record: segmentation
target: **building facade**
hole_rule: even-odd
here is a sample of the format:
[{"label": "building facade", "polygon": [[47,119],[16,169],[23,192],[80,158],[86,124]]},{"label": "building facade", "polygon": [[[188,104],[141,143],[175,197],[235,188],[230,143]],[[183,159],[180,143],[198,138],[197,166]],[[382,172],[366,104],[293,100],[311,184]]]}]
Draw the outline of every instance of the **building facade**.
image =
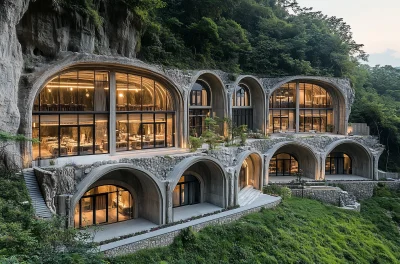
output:
[{"label": "building facade", "polygon": [[[354,92],[348,80],[324,77],[296,76],[277,78],[262,78],[248,75],[238,76],[219,71],[184,71],[149,65],[137,60],[86,54],[67,53],[63,58],[44,68],[33,72],[20,85],[20,108],[21,119],[20,134],[39,139],[39,143],[24,143],[20,148],[24,166],[33,168],[47,207],[53,213],[68,216],[70,226],[77,228],[99,224],[108,224],[141,218],[158,225],[166,224],[179,220],[185,209],[197,204],[209,204],[221,209],[241,205],[241,193],[249,188],[258,192],[271,181],[291,179],[300,174],[310,180],[321,181],[335,175],[345,178],[357,177],[373,180],[378,179],[378,163],[383,147],[371,136],[348,136],[348,120],[354,98]],[[205,129],[206,117],[230,118],[235,125],[245,125],[255,134],[269,137],[258,139],[249,139],[245,147],[221,147],[215,150],[188,152],[189,136],[201,136]],[[221,124],[221,136],[228,136],[228,128]]]}]

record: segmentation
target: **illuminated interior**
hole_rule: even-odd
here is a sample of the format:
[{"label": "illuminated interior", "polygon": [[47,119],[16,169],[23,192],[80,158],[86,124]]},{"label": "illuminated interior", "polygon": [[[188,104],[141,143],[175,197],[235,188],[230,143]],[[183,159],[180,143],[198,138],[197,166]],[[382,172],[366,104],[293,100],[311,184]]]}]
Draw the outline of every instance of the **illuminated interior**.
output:
[{"label": "illuminated interior", "polygon": [[[32,121],[32,130],[33,138],[39,138],[39,143],[33,143],[33,159],[45,159],[61,157],[109,153],[110,82],[109,71],[80,70],[67,72],[58,75],[48,82],[35,99],[34,103]],[[116,104],[115,109],[117,113],[116,128],[116,151],[169,147],[174,146],[175,113],[170,93],[163,85],[151,79],[126,73],[116,73]]]},{"label": "illuminated interior", "polygon": [[189,175],[185,176],[182,176],[180,179],[173,192],[173,207],[178,207],[200,203],[200,184],[198,180],[195,176]]},{"label": "illuminated interior", "polygon": [[249,130],[253,130],[253,110],[250,103],[250,92],[248,87],[244,84],[239,84],[232,96],[232,119],[233,123],[237,126],[246,125]]},{"label": "illuminated interior", "polygon": [[211,92],[208,84],[204,82],[199,80],[194,84],[190,93],[189,119],[189,124],[190,134],[197,137],[201,136],[205,128],[205,119],[210,116],[212,112],[211,105]]},{"label": "illuminated interior", "polygon": [[[299,123],[298,132],[333,132],[334,130],[333,108],[331,96],[325,89],[315,84],[303,83],[299,83],[299,90],[297,92],[296,83],[287,83],[282,86],[271,95],[269,104],[269,128],[273,133],[284,132],[296,132],[296,120],[299,119]],[[299,107],[299,116],[296,116],[296,107],[297,103]],[[300,98],[296,98],[298,94]]]},{"label": "illuminated interior", "polygon": [[330,175],[347,175],[345,174],[351,175],[352,173],[352,162],[351,158],[347,154],[340,152],[331,152],[326,159],[325,166],[325,174]]},{"label": "illuminated interior", "polygon": [[297,159],[293,156],[289,154],[285,153],[281,153],[272,157],[269,166],[269,176],[294,176],[299,170],[299,165]]},{"label": "illuminated interior", "polygon": [[88,191],[84,194],[75,208],[74,221],[74,227],[83,227],[87,226],[119,222],[131,219],[134,217],[134,202],[131,194],[125,189],[112,185],[105,185],[96,187]]}]

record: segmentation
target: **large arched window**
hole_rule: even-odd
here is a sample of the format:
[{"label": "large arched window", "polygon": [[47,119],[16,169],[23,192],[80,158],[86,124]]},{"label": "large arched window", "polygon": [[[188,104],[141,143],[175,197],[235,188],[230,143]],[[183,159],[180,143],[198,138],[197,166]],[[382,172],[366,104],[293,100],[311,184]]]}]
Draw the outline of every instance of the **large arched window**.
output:
[{"label": "large arched window", "polygon": [[50,158],[66,156],[97,154],[108,153],[108,142],[109,100],[109,73],[106,71],[86,71],[72,71],[58,75],[48,82],[36,98],[34,104],[32,122],[33,138],[38,138],[40,143],[33,145],[33,158]]},{"label": "large arched window", "polygon": [[[333,108],[331,96],[325,89],[318,85],[306,83],[293,83],[288,83],[283,85],[272,94],[270,98],[269,121],[269,128],[273,133],[290,131],[295,132],[333,132]],[[298,128],[296,128],[296,123],[298,123]]]},{"label": "large arched window", "polygon": [[240,84],[235,90],[232,96],[232,118],[233,123],[237,126],[246,125],[251,131],[253,128],[253,110],[250,103],[250,92],[248,87],[244,84]]},{"label": "large arched window", "polygon": [[325,174],[330,175],[337,175],[337,174],[341,175],[352,174],[352,161],[349,155],[346,154],[341,152],[331,152],[326,159],[325,166]]},{"label": "large arched window", "polygon": [[211,110],[211,92],[209,87],[207,83],[199,80],[193,85],[190,95],[189,118],[189,124],[190,134],[193,136],[201,136],[204,130],[205,126],[205,118],[210,116],[212,111]]},{"label": "large arched window", "polygon": [[294,176],[299,170],[299,165],[297,159],[293,156],[289,154],[285,153],[281,153],[276,155],[275,155],[271,158],[269,166],[269,175],[272,176]]},{"label": "large arched window", "polygon": [[154,148],[161,148],[174,146],[174,113],[172,105],[172,100],[169,92],[163,85],[151,79],[135,75],[124,73],[116,73],[116,108],[117,112],[116,119],[116,150],[121,151]]},{"label": "large arched window", "polygon": [[134,201],[130,192],[123,188],[112,185],[105,185],[96,187],[88,191],[84,194],[75,208],[74,221],[74,227],[82,227],[94,225],[119,222],[131,219],[134,217]]},{"label": "large arched window", "polygon": [[[45,159],[61,157],[109,153],[113,148],[117,151],[151,148],[174,147],[175,114],[172,97],[165,86],[155,80],[132,74],[101,70],[72,70],[58,75],[49,81],[43,88],[40,93],[35,99],[34,103],[32,121],[33,137],[39,139],[39,143],[33,144],[33,159]],[[116,139],[110,144],[110,136],[109,125],[110,121],[116,123]],[[110,120],[110,112],[116,112],[116,120]],[[115,75],[115,83],[110,83],[110,74]],[[110,101],[110,94],[115,95],[115,103]],[[111,91],[110,87],[117,87]]]}]

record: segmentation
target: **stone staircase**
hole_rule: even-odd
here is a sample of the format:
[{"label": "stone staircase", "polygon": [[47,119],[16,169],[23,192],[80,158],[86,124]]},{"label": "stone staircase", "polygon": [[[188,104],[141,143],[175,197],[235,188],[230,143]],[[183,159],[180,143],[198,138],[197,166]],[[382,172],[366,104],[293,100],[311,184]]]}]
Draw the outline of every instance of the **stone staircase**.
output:
[{"label": "stone staircase", "polygon": [[45,202],[42,195],[36,178],[34,174],[34,170],[32,169],[25,169],[24,171],[23,169],[23,174],[28,192],[32,202],[32,205],[34,209],[35,215],[40,218],[51,218],[52,214]]},{"label": "stone staircase", "polygon": [[250,204],[256,200],[262,193],[260,190],[254,189],[254,187],[250,185],[249,185],[240,190],[240,191],[238,195],[238,203],[240,206],[244,206]]}]

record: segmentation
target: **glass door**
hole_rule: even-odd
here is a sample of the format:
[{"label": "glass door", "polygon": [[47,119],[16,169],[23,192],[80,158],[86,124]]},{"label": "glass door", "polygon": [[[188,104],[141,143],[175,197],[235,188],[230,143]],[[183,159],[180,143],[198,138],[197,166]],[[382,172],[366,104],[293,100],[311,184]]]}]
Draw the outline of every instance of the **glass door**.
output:
[{"label": "glass door", "polygon": [[95,200],[95,214],[96,224],[100,224],[107,223],[108,218],[107,220],[108,214],[107,216],[108,205],[107,207],[108,195],[106,194],[102,194],[94,196]]},{"label": "glass door", "polygon": [[80,213],[80,218],[81,226],[83,227],[93,225],[94,219],[94,213],[93,209],[94,209],[93,197],[85,197],[81,199],[80,203],[81,207]]},{"label": "glass door", "polygon": [[246,171],[247,171],[246,167],[242,166],[240,171],[239,180],[239,185],[240,189],[242,189],[247,186],[247,175]]}]

